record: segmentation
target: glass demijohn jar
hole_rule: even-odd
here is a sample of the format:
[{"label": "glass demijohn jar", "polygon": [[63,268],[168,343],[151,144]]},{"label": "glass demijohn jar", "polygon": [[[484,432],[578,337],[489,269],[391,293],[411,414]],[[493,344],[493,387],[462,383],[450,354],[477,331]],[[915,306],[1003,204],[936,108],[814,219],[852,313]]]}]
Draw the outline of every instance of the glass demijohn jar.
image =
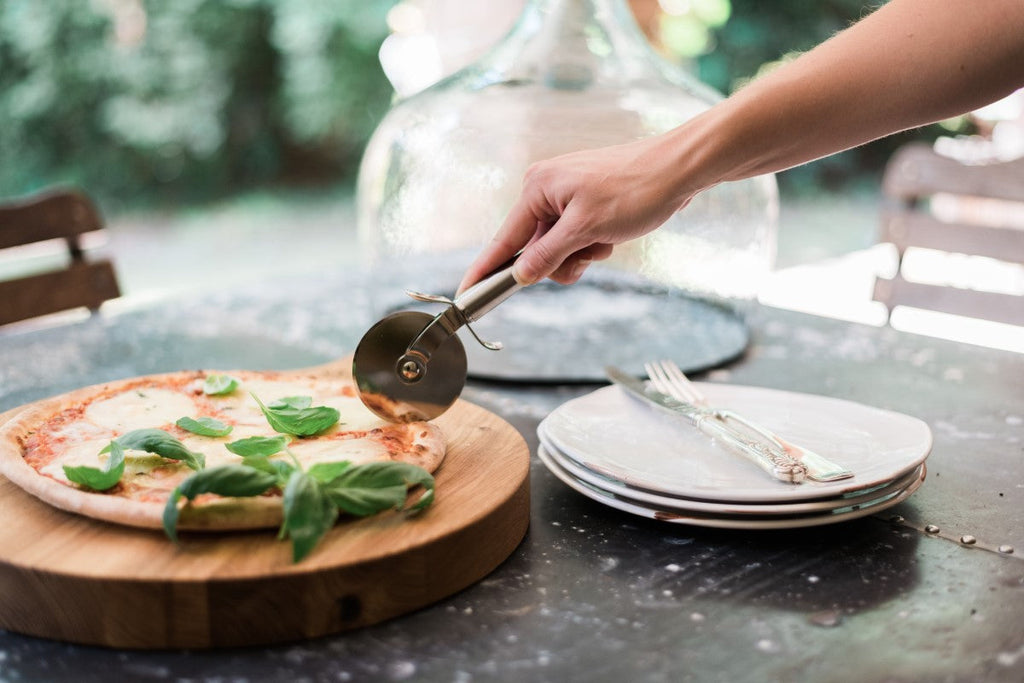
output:
[{"label": "glass demijohn jar", "polygon": [[[530,163],[572,151],[621,143],[668,131],[710,107],[722,97],[656,54],[639,29],[624,0],[529,0],[514,27],[495,47],[469,66],[393,106],[369,141],[360,170],[357,195],[358,227],[362,246],[373,264],[403,262],[433,267],[452,288],[468,264],[499,227],[520,192],[523,176]],[[599,281],[604,273],[620,273],[669,292],[742,314],[773,263],[779,201],[773,175],[715,186],[699,195],[655,232],[617,248],[612,260],[590,267]],[[742,351],[747,339],[729,342],[702,365],[706,367]],[[562,323],[572,324],[570,312],[586,309],[564,299]],[[703,363],[684,362],[691,370]],[[582,325],[595,323],[584,314]]]}]

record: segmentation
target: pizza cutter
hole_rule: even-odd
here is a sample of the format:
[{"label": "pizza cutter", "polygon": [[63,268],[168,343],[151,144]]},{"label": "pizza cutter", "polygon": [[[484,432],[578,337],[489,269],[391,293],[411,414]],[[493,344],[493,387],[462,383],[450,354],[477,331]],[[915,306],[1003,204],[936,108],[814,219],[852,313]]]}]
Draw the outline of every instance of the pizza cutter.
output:
[{"label": "pizza cutter", "polygon": [[469,326],[524,286],[511,275],[514,258],[453,299],[407,290],[406,294],[417,301],[444,304],[448,307],[436,316],[420,311],[401,311],[388,315],[371,327],[361,339],[355,351],[352,370],[360,399],[374,414],[393,422],[407,422],[433,419],[445,412],[460,395],[466,381],[467,363],[465,350],[456,332],[464,325],[479,343],[489,350],[501,350],[501,343],[483,341]]}]

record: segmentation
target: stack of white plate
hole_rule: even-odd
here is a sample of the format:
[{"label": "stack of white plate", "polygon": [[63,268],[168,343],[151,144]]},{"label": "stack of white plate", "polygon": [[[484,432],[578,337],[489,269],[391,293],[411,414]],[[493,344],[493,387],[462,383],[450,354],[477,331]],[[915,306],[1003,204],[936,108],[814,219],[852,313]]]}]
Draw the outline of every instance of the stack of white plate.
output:
[{"label": "stack of white plate", "polygon": [[711,405],[731,409],[767,427],[789,441],[816,452],[854,471],[855,477],[824,483],[807,480],[799,484],[780,482],[744,458],[696,430],[686,418],[657,411],[613,385],[560,405],[537,427],[541,443],[538,455],[551,472],[571,488],[603,504],[637,515],[670,522],[722,528],[773,529],[823,525],[876,513],[907,499],[925,479],[925,462],[933,440],[928,426],[916,418],[839,399],[744,386],[697,383]]}]

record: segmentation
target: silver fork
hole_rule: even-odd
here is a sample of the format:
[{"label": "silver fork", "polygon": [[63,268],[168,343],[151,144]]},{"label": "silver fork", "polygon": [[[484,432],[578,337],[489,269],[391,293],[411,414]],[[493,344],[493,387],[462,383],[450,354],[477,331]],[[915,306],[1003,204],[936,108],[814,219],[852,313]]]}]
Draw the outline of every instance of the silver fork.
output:
[{"label": "silver fork", "polygon": [[766,428],[730,410],[710,407],[706,398],[673,361],[663,360],[656,363],[646,363],[645,368],[653,386],[660,391],[673,397],[713,411],[719,419],[739,425],[768,443],[783,450],[789,456],[804,465],[807,478],[821,482],[834,481],[852,477],[853,472],[821,455],[787,441]]}]

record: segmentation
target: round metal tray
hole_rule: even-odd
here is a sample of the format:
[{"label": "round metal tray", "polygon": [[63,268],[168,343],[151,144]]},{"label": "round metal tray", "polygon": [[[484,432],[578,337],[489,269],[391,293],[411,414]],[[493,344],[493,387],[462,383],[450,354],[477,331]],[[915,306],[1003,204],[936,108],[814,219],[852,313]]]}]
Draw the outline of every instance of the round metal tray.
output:
[{"label": "round metal tray", "polygon": [[[637,375],[644,375],[643,362],[660,359],[672,359],[686,372],[696,372],[717,366],[742,354],[751,339],[747,325],[737,313],[723,306],[662,288],[644,286],[628,280],[606,279],[585,281],[566,287],[545,281],[521,291],[472,325],[482,339],[502,342],[504,348],[498,352],[484,349],[464,327],[459,333],[467,351],[469,376],[478,379],[538,383],[605,382],[604,367],[611,364]],[[412,303],[394,304],[388,310],[418,309],[436,313],[441,307]]]}]

